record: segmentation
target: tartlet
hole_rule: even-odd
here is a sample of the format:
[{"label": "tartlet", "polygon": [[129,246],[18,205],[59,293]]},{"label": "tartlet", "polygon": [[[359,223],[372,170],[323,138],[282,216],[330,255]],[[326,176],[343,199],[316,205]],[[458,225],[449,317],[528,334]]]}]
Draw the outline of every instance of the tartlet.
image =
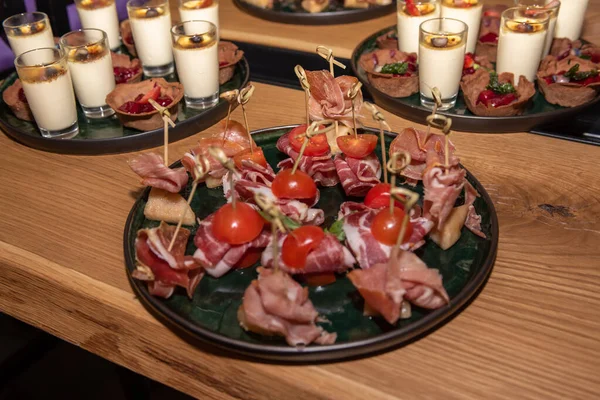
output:
[{"label": "tartlet", "polygon": [[128,55],[111,52],[111,55],[116,84],[127,83],[133,83],[141,81],[143,72],[140,60],[136,58],[131,59]]},{"label": "tartlet", "polygon": [[220,41],[218,47],[219,71],[219,84],[221,85],[227,82],[233,77],[235,70],[235,65],[243,58],[244,52],[237,47],[234,43],[226,41]]},{"label": "tartlet", "polygon": [[378,48],[383,49],[398,49],[398,39],[396,31],[395,30],[384,34],[376,38],[376,43]]},{"label": "tartlet", "polygon": [[478,70],[482,68],[489,71],[493,69],[493,65],[486,56],[476,55],[470,53],[466,53],[464,59],[463,69],[462,73],[462,77],[473,74]]},{"label": "tartlet", "polygon": [[135,57],[137,55],[130,22],[127,18],[120,23],[120,31],[123,43],[126,47],[131,55]]},{"label": "tartlet", "polygon": [[34,121],[34,118],[24,93],[22,84],[20,80],[16,79],[14,83],[7,88],[5,90],[2,95],[3,100],[9,107],[15,115],[19,119],[27,121]]},{"label": "tartlet", "polygon": [[546,99],[549,103],[555,104],[566,107],[575,107],[590,102],[597,96],[600,89],[600,85],[599,64],[595,63],[590,60],[571,55],[561,59],[560,58],[550,55],[544,58],[541,63],[537,75],[539,89],[544,95]]},{"label": "tartlet", "polygon": [[417,57],[415,53],[406,53],[393,49],[379,49],[362,55],[359,60],[360,66],[365,70],[369,81],[375,88],[388,95],[394,97],[407,97],[419,91],[419,81],[416,64]]}]

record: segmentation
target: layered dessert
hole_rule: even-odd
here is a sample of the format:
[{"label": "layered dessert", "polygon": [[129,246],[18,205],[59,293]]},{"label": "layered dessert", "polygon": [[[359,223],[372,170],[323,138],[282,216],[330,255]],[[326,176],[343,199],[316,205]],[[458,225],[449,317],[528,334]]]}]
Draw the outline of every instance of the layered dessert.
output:
[{"label": "layered dessert", "polygon": [[440,17],[440,9],[437,0],[398,0],[397,5],[397,31],[398,49],[405,53],[417,53],[419,40],[419,26],[425,21],[434,18]]},{"label": "layered dessert", "polygon": [[142,75],[142,66],[138,58],[131,59],[126,54],[122,54],[111,52],[112,63],[114,76],[116,84],[140,82]]},{"label": "layered dessert", "polygon": [[441,0],[441,16],[444,18],[453,18],[464,22],[468,28],[466,51],[471,53],[475,53],[478,38],[476,33],[479,32],[481,22],[483,6],[483,1],[477,0]]},{"label": "layered dessert", "polygon": [[545,12],[549,15],[548,27],[544,49],[542,54],[542,58],[549,54],[552,45],[557,19],[561,5],[560,0],[555,0],[548,2],[545,0],[518,0],[517,5],[528,8],[525,12],[526,15],[535,16],[539,13]]},{"label": "layered dessert", "polygon": [[[588,4],[588,0],[565,0],[562,5],[558,14],[554,36],[556,38],[567,38],[571,40],[576,40],[580,38],[583,25]],[[551,3],[554,0],[547,0],[547,3]]]},{"label": "layered dessert", "polygon": [[219,75],[219,84],[222,85],[229,81],[233,77],[237,63],[243,58],[244,52],[237,47],[234,43],[226,41],[219,41],[218,46]]},{"label": "layered dessert", "polygon": [[14,83],[4,90],[1,97],[18,119],[28,121],[33,121],[34,118],[25,95],[20,79],[16,79]]},{"label": "layered dessert", "polygon": [[[212,23],[216,28],[218,34],[219,28],[219,7],[218,0],[180,0],[179,12],[182,22],[189,21],[207,21]],[[185,32],[191,34],[194,32]]]},{"label": "layered dessert", "polygon": [[392,97],[407,97],[419,91],[419,80],[417,70],[417,57],[416,53],[408,53],[401,52],[395,49],[380,49],[362,55],[359,61],[359,65],[364,69],[371,84],[380,91]]},{"label": "layered dessert", "polygon": [[121,42],[119,35],[119,22],[115,0],[76,0],[76,6],[83,28],[92,28],[99,29],[105,32],[108,38],[109,46],[112,49],[120,48]]},{"label": "layered dessert", "polygon": [[7,38],[15,56],[17,56],[27,51],[40,48],[54,47],[54,40],[52,30],[46,14],[40,13],[32,13],[30,14],[24,14],[16,15],[5,20],[3,24]]}]

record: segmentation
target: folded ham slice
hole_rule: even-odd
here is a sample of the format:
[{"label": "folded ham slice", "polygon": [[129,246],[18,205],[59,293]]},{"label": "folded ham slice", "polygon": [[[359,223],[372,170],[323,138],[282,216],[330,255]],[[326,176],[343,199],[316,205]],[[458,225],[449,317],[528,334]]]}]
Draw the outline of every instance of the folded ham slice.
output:
[{"label": "folded ham slice", "polygon": [[449,302],[449,297],[442,283],[442,278],[437,270],[428,268],[424,262],[411,252],[401,251],[397,259],[374,265],[371,269],[353,270],[347,276],[365,300],[365,309],[371,316],[375,312],[383,316],[388,323],[395,324],[401,318],[409,318],[410,314],[402,302],[407,301],[419,307],[430,309],[440,308]]},{"label": "folded ham slice", "polygon": [[245,329],[259,334],[271,336],[276,335],[284,337],[290,346],[303,346],[314,342],[323,345],[335,343],[337,337],[336,333],[330,333],[315,324],[318,314],[308,296],[308,288],[303,288],[288,275],[282,271],[275,271],[259,268],[259,277],[251,283],[244,293],[243,302],[238,311],[238,319],[241,326]]},{"label": "folded ham slice", "polygon": [[466,220],[465,221],[465,227],[476,235],[486,239],[486,235],[482,232],[481,228],[481,224],[482,218],[475,210],[474,203],[479,194],[473,186],[467,181],[465,181],[465,204],[469,205],[469,208]]},{"label": "folded ham slice", "polygon": [[138,264],[136,270],[131,274],[135,279],[147,281],[150,294],[161,297],[168,298],[173,294],[176,286],[180,286],[186,289],[188,296],[191,298],[195,289],[203,276],[204,272],[198,263],[190,256],[184,255],[190,231],[184,228],[180,229],[171,251],[167,250],[176,228],[163,222],[158,227],[139,230],[135,241],[136,257]]},{"label": "folded ham slice", "polygon": [[[352,101],[348,96],[348,92],[358,79],[354,77],[342,75],[335,78],[327,71],[322,70],[318,71],[305,71],[310,86],[309,109],[311,120],[316,121],[327,119],[337,120],[348,126],[352,126],[353,122],[352,115]],[[360,112],[363,102],[363,97],[360,90],[354,101],[354,111],[357,117],[360,116]]]},{"label": "folded ham slice", "polygon": [[381,166],[376,154],[372,153],[366,157],[362,159],[360,159],[339,155],[335,155],[334,162],[337,173],[344,190],[347,196],[358,197],[364,197],[370,189],[380,182],[381,170]]},{"label": "folded ham slice", "polygon": [[131,169],[142,178],[141,184],[165,190],[172,193],[178,193],[187,183],[189,178],[184,168],[179,168],[171,169],[165,165],[163,159],[160,155],[153,153],[142,153],[129,160],[128,163]]},{"label": "folded ham slice", "polygon": [[214,214],[211,214],[200,223],[196,232],[194,239],[194,243],[197,248],[193,256],[194,260],[200,264],[205,270],[210,275],[217,278],[222,276],[228,272],[245,256],[248,251],[255,249],[261,249],[267,246],[270,236],[268,230],[263,230],[259,236],[252,241],[241,245],[231,245],[221,241],[214,236],[212,229]]}]

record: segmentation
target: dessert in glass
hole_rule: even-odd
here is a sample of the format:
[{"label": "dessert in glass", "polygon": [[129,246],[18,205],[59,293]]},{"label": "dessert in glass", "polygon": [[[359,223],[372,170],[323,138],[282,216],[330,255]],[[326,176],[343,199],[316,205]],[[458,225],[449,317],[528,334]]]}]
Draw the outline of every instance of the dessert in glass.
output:
[{"label": "dessert in glass", "polygon": [[170,35],[171,21],[168,0],[130,0],[127,4],[129,19],[138,56],[142,63],[144,75],[151,77],[158,77],[170,74],[174,71],[173,58]]},{"label": "dessert in glass", "polygon": [[466,51],[469,53],[475,53],[482,16],[483,4],[483,0],[441,0],[441,17],[457,19],[464,22],[468,28],[467,42]]},{"label": "dessert in glass", "polygon": [[[573,41],[580,38],[583,25],[588,4],[588,0],[566,0],[562,6],[558,15],[554,35],[555,38],[567,38]],[[551,3],[554,0],[546,0],[547,3]]]},{"label": "dessert in glass", "polygon": [[540,63],[545,46],[549,20],[549,12],[528,13],[526,8],[514,7],[506,10],[502,13],[498,44],[496,69],[499,74],[506,72],[513,73],[516,81],[522,75],[532,82],[535,80],[536,72]]},{"label": "dessert in glass", "polygon": [[[208,21],[215,25],[218,37],[219,35],[219,5],[218,0],[179,0],[179,10],[181,21],[190,21],[194,20],[199,21]],[[185,32],[190,34],[194,32]]]},{"label": "dessert in glass", "polygon": [[184,88],[186,105],[189,107],[202,109],[211,107],[217,104],[219,97],[219,76],[218,43],[217,34],[215,25],[207,21],[185,21],[174,26],[171,31],[173,44],[173,50],[176,62],[178,77]]},{"label": "dessert in glass", "polygon": [[17,56],[27,51],[39,48],[47,48],[55,46],[52,30],[48,17],[45,13],[39,12],[34,12],[30,13],[23,13],[14,15],[4,20],[3,25],[7,38],[15,56]]},{"label": "dessert in glass", "polygon": [[421,23],[429,19],[440,17],[440,10],[438,0],[397,0],[397,15],[398,47],[400,51],[407,53],[417,53],[419,45],[419,27]]},{"label": "dessert in glass", "polygon": [[554,0],[550,2],[546,0],[514,0],[517,6],[528,8],[527,14],[535,14],[538,12],[547,12],[549,15],[549,20],[548,27],[544,49],[542,53],[542,58],[549,54],[554,36],[557,19],[561,5],[560,0]]},{"label": "dessert in glass", "polygon": [[42,136],[49,138],[71,138],[78,134],[77,112],[71,77],[67,66],[66,55],[62,49],[52,48],[42,48],[28,51],[22,54],[15,59],[16,70],[21,81],[26,98]]},{"label": "dessert in glass", "polygon": [[466,51],[467,34],[468,28],[464,22],[455,19],[445,18],[437,18],[423,22],[420,27],[419,50],[418,56],[419,62],[419,83],[421,103],[424,107],[433,108],[435,104],[432,94],[432,89],[437,86],[441,95],[442,105],[438,110],[446,110],[451,108],[455,105],[457,97],[464,64],[464,58]]},{"label": "dessert in glass", "polygon": [[119,23],[115,0],[75,0],[77,10],[83,28],[92,28],[99,29],[105,32],[107,36],[110,49],[117,49],[121,46]]},{"label": "dessert in glass", "polygon": [[61,37],[60,44],[67,56],[67,63],[73,83],[76,96],[86,117],[94,119],[113,116],[114,110],[106,104],[106,96],[116,87],[111,54],[106,33],[98,29],[83,29],[70,32]]}]

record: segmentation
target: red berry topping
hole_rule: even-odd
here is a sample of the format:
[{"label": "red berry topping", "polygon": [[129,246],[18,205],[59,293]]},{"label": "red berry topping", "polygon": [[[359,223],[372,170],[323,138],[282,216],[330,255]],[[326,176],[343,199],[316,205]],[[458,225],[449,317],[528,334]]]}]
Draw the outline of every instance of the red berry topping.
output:
[{"label": "red berry topping", "polygon": [[510,104],[518,99],[515,93],[503,94],[498,94],[491,90],[483,90],[480,94],[477,100],[477,104],[481,103],[485,106],[494,108]]},{"label": "red berry topping", "polygon": [[490,32],[484,35],[479,38],[479,41],[483,43],[498,43],[498,36],[496,33]]},{"label": "red berry topping", "polygon": [[139,68],[114,67],[113,70],[115,76],[115,80],[117,84],[126,83],[135,75],[139,72]]}]

